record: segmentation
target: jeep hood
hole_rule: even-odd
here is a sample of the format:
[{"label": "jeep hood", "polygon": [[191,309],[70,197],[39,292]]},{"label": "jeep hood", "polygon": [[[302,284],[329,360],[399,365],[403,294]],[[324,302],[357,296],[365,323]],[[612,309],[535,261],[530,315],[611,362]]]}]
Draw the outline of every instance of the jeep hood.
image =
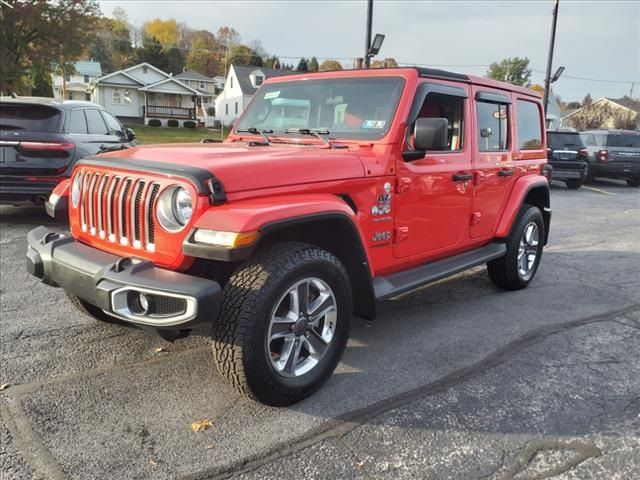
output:
[{"label": "jeep hood", "polygon": [[352,151],[345,149],[331,149],[312,146],[291,145],[249,146],[244,143],[198,144],[175,144],[140,146],[121,151],[102,154],[99,158],[110,157],[156,161],[160,163],[183,164],[208,170],[221,180],[227,193],[300,184],[349,179],[364,177],[364,168],[360,157]]}]

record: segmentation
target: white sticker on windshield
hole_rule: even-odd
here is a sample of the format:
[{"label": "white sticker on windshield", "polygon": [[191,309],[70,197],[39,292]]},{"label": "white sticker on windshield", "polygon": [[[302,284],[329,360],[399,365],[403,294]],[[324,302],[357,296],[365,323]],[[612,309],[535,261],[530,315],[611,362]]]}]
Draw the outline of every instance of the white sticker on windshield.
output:
[{"label": "white sticker on windshield", "polygon": [[365,120],[363,123],[362,128],[369,129],[369,128],[374,129],[382,129],[385,127],[386,121],[382,120]]},{"label": "white sticker on windshield", "polygon": [[271,99],[278,98],[280,94],[280,91],[271,91],[273,92],[269,92],[264,95],[264,99],[267,100]]}]

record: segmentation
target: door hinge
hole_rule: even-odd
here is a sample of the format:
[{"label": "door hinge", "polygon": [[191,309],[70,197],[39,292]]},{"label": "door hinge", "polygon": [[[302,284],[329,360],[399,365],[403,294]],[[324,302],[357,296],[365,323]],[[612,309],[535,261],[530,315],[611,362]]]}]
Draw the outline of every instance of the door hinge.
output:
[{"label": "door hinge", "polygon": [[398,243],[408,239],[409,233],[409,227],[405,226],[401,227],[396,227],[395,230],[394,239],[395,243]]},{"label": "door hinge", "polygon": [[396,189],[396,193],[399,194],[410,189],[412,181],[412,179],[408,177],[401,177],[397,179]]}]

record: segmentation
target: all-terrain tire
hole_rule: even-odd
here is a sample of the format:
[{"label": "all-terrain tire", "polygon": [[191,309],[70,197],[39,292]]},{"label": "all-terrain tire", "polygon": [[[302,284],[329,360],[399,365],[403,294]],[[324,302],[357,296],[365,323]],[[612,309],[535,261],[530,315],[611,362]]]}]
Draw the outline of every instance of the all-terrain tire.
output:
[{"label": "all-terrain tire", "polygon": [[[352,314],[352,298],[347,272],[339,260],[330,253],[310,245],[294,242],[282,242],[266,247],[240,266],[230,278],[223,291],[223,301],[220,313],[213,329],[213,346],[216,363],[221,375],[240,392],[253,399],[272,406],[285,406],[299,401],[313,393],[331,376],[341,357],[348,339],[350,318]],[[271,352],[267,340],[270,322],[279,301],[293,284],[310,277],[319,278],[331,288],[336,301],[337,318],[334,336],[325,353],[315,367],[307,373],[295,378],[286,378],[277,372],[270,359]]]},{"label": "all-terrain tire", "polygon": [[636,187],[636,188],[640,187],[640,177],[633,177],[635,178],[630,178],[626,180],[627,185],[631,187]]},{"label": "all-terrain tire", "polygon": [[[487,263],[487,268],[490,279],[495,285],[508,290],[516,290],[524,288],[532,281],[538,268],[542,253],[545,235],[544,224],[542,214],[539,208],[525,203],[521,208],[509,235],[506,239],[507,252],[504,256]],[[536,225],[538,238],[537,243],[535,250],[535,258],[530,268],[524,276],[519,270],[519,262],[521,250],[521,242],[526,230],[532,224]]]},{"label": "all-terrain tire", "polygon": [[583,181],[582,180],[574,179],[569,179],[565,181],[565,182],[568,189],[578,189],[583,185]]},{"label": "all-terrain tire", "polygon": [[107,314],[99,308],[91,304],[68,292],[65,292],[68,299],[73,306],[81,313],[94,319],[102,322],[119,324],[118,319]]}]

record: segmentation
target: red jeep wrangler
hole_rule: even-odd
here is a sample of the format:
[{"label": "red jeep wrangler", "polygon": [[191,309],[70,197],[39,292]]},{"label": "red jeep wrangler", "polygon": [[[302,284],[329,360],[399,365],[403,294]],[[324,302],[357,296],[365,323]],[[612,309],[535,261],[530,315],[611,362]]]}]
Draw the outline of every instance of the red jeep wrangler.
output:
[{"label": "red jeep wrangler", "polygon": [[225,143],[141,146],[87,158],[78,163],[71,178],[56,189],[48,204],[49,213],[70,215],[71,238],[39,226],[28,234],[27,270],[47,284],[63,288],[79,310],[99,320],[125,322],[154,331],[170,340],[187,334],[194,324],[212,324],[216,363],[223,377],[248,396],[271,405],[288,405],[309,395],[329,379],[346,346],[351,315],[374,319],[377,302],[485,263],[492,282],[508,290],[526,287],[535,275],[549,231],[550,209],[543,109],[539,96],[530,90],[486,79],[432,69],[404,68],[305,74],[275,78],[261,86]]}]

